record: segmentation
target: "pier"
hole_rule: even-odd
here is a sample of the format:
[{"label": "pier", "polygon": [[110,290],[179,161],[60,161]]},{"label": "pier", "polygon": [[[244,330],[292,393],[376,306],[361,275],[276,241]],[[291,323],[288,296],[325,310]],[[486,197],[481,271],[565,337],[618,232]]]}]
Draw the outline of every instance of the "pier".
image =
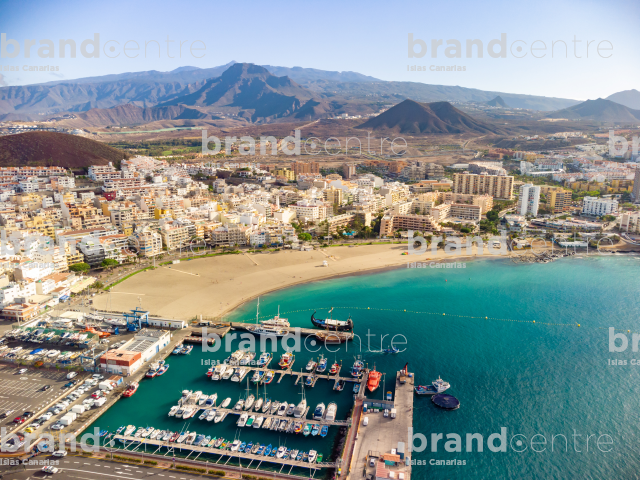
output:
[{"label": "pier", "polygon": [[[255,327],[256,323],[238,322],[217,322],[219,323],[212,324],[212,326],[221,328],[225,327],[229,327],[230,329],[248,331],[248,327]],[[301,336],[312,336],[324,332],[333,332],[330,330],[326,330],[315,328],[287,327],[281,327],[291,333],[299,331]],[[339,331],[338,334],[346,336],[348,340],[353,340],[355,334],[351,331]]]},{"label": "pier", "polygon": [[156,447],[156,450],[151,453],[157,455],[161,448],[168,449],[164,456],[168,455],[176,451],[189,451],[187,459],[194,453],[198,454],[192,460],[196,459],[202,454],[220,455],[219,460],[208,465],[224,465],[227,463],[221,463],[225,457],[228,457],[227,462],[235,458],[241,464],[242,459],[250,462],[242,468],[251,468],[255,461],[255,469],[258,469],[262,463],[271,463],[281,466],[280,473],[284,467],[289,466],[291,469],[295,467],[317,470],[324,468],[329,468],[338,466],[335,462],[330,462],[312,463],[274,457],[262,456],[244,452],[232,451],[225,449],[184,444],[159,440],[151,440],[143,438],[130,436],[116,435],[112,438],[121,442],[126,446],[118,451],[129,452],[137,452],[141,447],[148,446]]}]

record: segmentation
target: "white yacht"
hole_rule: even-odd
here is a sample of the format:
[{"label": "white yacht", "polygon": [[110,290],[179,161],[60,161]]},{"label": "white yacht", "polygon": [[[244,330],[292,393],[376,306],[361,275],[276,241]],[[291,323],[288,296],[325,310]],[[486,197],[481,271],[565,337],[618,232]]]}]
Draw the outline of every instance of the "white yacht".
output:
[{"label": "white yacht", "polygon": [[246,410],[250,410],[253,405],[255,400],[255,397],[252,393],[246,400],[244,404],[244,409]]},{"label": "white yacht", "polygon": [[175,415],[177,411],[180,407],[181,406],[172,406],[168,414],[168,416],[175,416]]},{"label": "white yacht", "polygon": [[220,364],[215,367],[215,368],[213,373],[211,377],[212,380],[216,380],[216,381],[221,379],[227,367],[225,364]]},{"label": "white yacht", "polygon": [[328,406],[326,410],[325,416],[325,420],[328,421],[332,422],[336,420],[337,407],[336,403],[331,402]]},{"label": "white yacht", "polygon": [[237,426],[242,427],[244,427],[246,423],[248,418],[248,414],[247,413],[243,413],[237,422]]},{"label": "white yacht", "polygon": [[210,422],[213,420],[214,420],[216,414],[216,410],[212,409],[213,410],[209,410],[207,414],[206,421]]},{"label": "white yacht", "polygon": [[230,405],[231,401],[231,399],[232,398],[228,397],[221,403],[220,407],[222,408],[226,408]]},{"label": "white yacht", "polygon": [[302,393],[301,391],[302,398],[298,405],[294,408],[293,412],[293,416],[296,418],[300,418],[305,414],[307,407],[307,403],[304,391],[304,385],[301,381],[302,389]]},{"label": "white yacht", "polygon": [[290,327],[290,322],[285,318],[280,317],[279,312],[279,305],[278,307],[278,312],[276,316],[269,319],[260,321],[261,324],[264,325],[280,327]]}]

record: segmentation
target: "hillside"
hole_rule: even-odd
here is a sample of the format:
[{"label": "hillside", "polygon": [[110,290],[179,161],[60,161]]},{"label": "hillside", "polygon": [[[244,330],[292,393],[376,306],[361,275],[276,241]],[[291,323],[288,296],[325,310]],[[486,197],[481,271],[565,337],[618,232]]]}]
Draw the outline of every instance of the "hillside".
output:
[{"label": "hillside", "polygon": [[77,114],[78,118],[85,122],[85,125],[96,127],[113,125],[117,126],[124,125],[132,125],[147,124],[151,122],[162,120],[190,120],[211,118],[211,116],[200,111],[180,106],[141,108],[131,104],[127,104],[105,109],[92,109],[86,112]]},{"label": "hillside", "polygon": [[276,77],[263,67],[251,64],[236,63],[232,66],[219,77],[207,80],[203,86],[195,92],[158,105],[164,107],[181,105],[199,107],[209,107],[214,109],[225,108],[236,110],[239,115],[252,121],[266,121],[291,115],[316,96],[313,93],[297,84],[287,77]]},{"label": "hillside", "polygon": [[571,120],[592,120],[604,122],[625,123],[633,123],[640,122],[640,110],[634,110],[609,100],[599,98],[596,100],[589,100],[574,106],[548,114],[546,118],[565,118]]},{"label": "hillside", "polygon": [[504,132],[496,126],[476,120],[457,109],[447,102],[437,102],[425,104],[409,100],[405,100],[379,115],[358,126],[357,128],[376,130],[387,130],[398,133],[410,134],[467,133],[499,134]]},{"label": "hillside", "polygon": [[508,106],[501,96],[496,96],[495,98],[485,103],[487,104],[487,105],[495,107],[508,108]]},{"label": "hillside", "polygon": [[615,93],[606,98],[606,99],[632,109],[640,110],[640,93],[637,89],[633,89]]},{"label": "hillside", "polygon": [[4,136],[0,137],[0,166],[59,166],[67,168],[75,168],[86,167],[90,165],[103,165],[109,162],[117,162],[130,157],[126,153],[100,142],[74,135],[50,132],[29,132],[20,134]]}]

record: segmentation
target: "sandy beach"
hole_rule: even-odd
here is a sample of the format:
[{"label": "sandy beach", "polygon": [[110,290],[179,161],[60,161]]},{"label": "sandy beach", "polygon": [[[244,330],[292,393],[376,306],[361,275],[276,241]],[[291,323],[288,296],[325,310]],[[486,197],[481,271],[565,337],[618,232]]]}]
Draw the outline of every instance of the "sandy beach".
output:
[{"label": "sandy beach", "polygon": [[[226,255],[188,261],[140,273],[115,286],[110,293],[103,293],[94,297],[94,307],[101,310],[124,311],[140,306],[152,314],[167,318],[190,320],[200,315],[208,317],[219,317],[231,311],[244,302],[271,291],[302,283],[339,276],[391,268],[400,268],[412,262],[442,261],[455,262],[478,257],[477,255],[447,255],[443,250],[417,255],[402,255],[408,247],[404,244],[345,246],[333,247],[310,251],[286,251],[252,254]],[[484,252],[484,257],[505,258]],[[328,267],[323,266],[323,261],[327,261]]]}]

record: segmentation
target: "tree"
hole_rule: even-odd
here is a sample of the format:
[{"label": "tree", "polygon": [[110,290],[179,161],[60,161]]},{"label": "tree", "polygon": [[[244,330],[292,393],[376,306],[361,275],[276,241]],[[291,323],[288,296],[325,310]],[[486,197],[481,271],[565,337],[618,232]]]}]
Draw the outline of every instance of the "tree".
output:
[{"label": "tree", "polygon": [[110,268],[118,265],[119,264],[118,261],[117,261],[113,259],[105,259],[101,262],[101,266],[103,267]]},{"label": "tree", "polygon": [[498,221],[499,217],[499,213],[497,211],[491,210],[486,213],[486,217],[490,222],[494,222]]},{"label": "tree", "polygon": [[304,232],[298,234],[298,238],[303,241],[311,241],[312,239],[312,238],[311,234]]},{"label": "tree", "polygon": [[71,265],[69,268],[70,271],[83,273],[88,271],[90,269],[90,265],[86,263],[79,263],[77,264]]}]

